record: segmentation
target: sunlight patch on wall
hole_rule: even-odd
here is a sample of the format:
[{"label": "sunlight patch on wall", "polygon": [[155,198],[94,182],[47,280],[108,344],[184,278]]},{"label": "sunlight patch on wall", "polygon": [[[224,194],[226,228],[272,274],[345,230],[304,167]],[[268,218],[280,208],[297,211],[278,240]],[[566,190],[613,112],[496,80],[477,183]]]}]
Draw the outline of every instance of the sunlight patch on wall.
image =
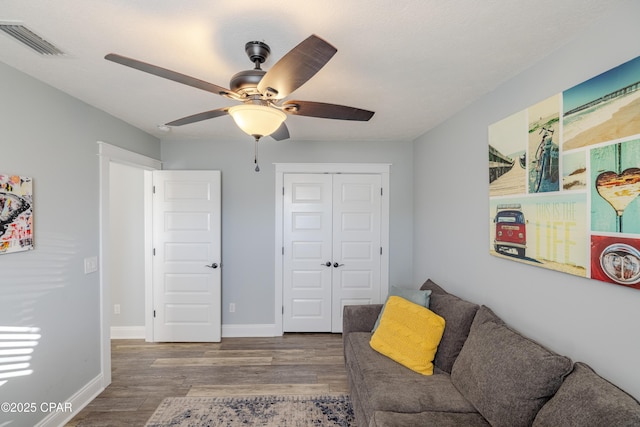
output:
[{"label": "sunlight patch on wall", "polygon": [[5,384],[12,378],[30,375],[34,372],[30,367],[31,356],[41,337],[40,333],[40,328],[34,327],[24,327],[0,326],[0,387]]}]

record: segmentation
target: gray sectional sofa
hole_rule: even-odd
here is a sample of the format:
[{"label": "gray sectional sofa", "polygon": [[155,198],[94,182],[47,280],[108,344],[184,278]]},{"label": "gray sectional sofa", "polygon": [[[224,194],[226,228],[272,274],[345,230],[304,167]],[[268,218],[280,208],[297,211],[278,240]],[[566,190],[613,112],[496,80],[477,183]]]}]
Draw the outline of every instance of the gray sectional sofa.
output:
[{"label": "gray sectional sofa", "polygon": [[584,363],[574,363],[568,358],[553,352],[512,329],[487,307],[473,304],[447,292],[429,279],[420,289],[431,291],[429,309],[446,319],[445,329],[434,359],[434,374],[429,376],[416,373],[372,349],[369,344],[372,329],[382,308],[380,304],[372,305],[344,306],[343,329],[344,352],[351,397],[358,427],[375,426],[452,426],[558,427],[565,426],[587,427],[640,426],[640,404],[636,399],[598,375]]}]

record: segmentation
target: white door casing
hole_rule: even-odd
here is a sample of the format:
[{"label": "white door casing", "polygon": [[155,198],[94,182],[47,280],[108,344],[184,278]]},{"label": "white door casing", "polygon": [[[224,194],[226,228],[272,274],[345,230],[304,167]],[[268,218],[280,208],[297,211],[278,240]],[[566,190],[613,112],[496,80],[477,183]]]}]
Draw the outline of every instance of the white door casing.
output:
[{"label": "white door casing", "polygon": [[221,338],[221,218],[221,186],[220,171],[154,171],[153,217],[154,254],[153,265],[154,341],[175,342],[219,342]]},{"label": "white door casing", "polygon": [[378,303],[382,298],[383,257],[382,252],[382,174],[294,174],[284,173],[283,178],[282,218],[283,242],[282,256],[283,330],[290,332],[342,332],[342,310],[344,305]]}]

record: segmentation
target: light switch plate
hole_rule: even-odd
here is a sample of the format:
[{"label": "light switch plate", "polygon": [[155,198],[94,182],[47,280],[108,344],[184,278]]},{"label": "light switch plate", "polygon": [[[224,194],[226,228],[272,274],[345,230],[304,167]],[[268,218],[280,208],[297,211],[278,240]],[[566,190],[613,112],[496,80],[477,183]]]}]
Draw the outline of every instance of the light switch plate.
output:
[{"label": "light switch plate", "polygon": [[88,257],[84,259],[84,273],[87,274],[92,273],[98,271],[98,260],[96,256],[92,256],[94,257]]}]

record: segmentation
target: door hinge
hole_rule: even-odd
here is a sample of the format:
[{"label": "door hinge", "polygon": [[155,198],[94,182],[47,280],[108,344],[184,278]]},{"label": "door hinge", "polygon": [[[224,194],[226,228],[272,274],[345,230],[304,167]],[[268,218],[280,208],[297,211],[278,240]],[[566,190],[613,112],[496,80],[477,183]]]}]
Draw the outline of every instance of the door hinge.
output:
[{"label": "door hinge", "polygon": [[381,196],[383,196],[383,188],[381,188]]},{"label": "door hinge", "polygon": [[156,189],[155,185],[153,186],[152,187],[152,194],[155,194],[156,193]]},{"label": "door hinge", "polygon": [[284,197],[285,193],[285,188],[283,185],[282,190],[282,194]]},{"label": "door hinge", "polygon": [[153,256],[157,255],[156,254],[156,250],[157,249],[153,248]]},{"label": "door hinge", "polygon": [[284,306],[282,306],[282,314],[284,314],[284,310],[285,312],[284,307]]},{"label": "door hinge", "polygon": [[154,319],[156,316],[156,312],[157,311],[153,310],[153,315]]},{"label": "door hinge", "polygon": [[380,247],[380,255],[382,255],[383,251],[382,247]]},{"label": "door hinge", "polygon": [[282,246],[282,255],[284,255],[284,246]]}]

